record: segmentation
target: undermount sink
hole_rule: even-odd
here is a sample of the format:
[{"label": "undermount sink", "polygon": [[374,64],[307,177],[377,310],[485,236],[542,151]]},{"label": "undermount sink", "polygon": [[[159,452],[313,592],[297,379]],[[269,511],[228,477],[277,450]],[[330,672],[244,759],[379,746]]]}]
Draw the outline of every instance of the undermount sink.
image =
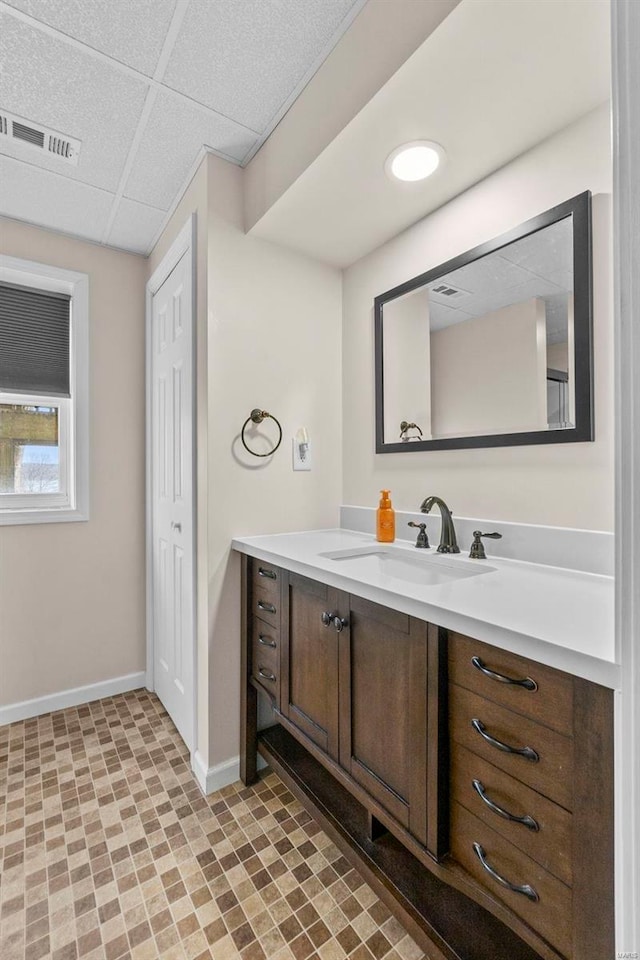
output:
[{"label": "undermount sink", "polygon": [[413,554],[401,548],[373,545],[356,548],[350,548],[320,554],[320,556],[347,566],[351,570],[365,576],[369,573],[374,573],[382,577],[419,585],[441,585],[493,572],[496,568],[485,565],[483,561],[468,561],[435,552],[422,552]]}]

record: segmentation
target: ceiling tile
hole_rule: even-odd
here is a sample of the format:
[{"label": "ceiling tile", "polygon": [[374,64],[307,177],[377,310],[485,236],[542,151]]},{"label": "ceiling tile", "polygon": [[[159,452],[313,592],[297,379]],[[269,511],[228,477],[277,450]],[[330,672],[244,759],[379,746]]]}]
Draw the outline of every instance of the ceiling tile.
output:
[{"label": "ceiling tile", "polygon": [[7,0],[8,4],[78,40],[150,76],[154,73],[177,0],[118,0],[104,3],[104,0]]},{"label": "ceiling tile", "polygon": [[273,116],[285,102],[325,48],[349,11],[355,4],[354,0],[279,0],[266,3],[262,0],[192,0],[163,77],[167,84],[230,118],[258,132],[264,131]]},{"label": "ceiling tile", "polygon": [[78,182],[67,179],[9,158],[0,156],[0,214],[100,242],[107,223],[113,199],[112,194]]},{"label": "ceiling tile", "polygon": [[142,254],[146,254],[165,217],[164,211],[126,199],[122,199],[119,204],[115,219],[106,242],[110,245]]},{"label": "ceiling tile", "polygon": [[16,20],[9,15],[0,12],[0,107],[25,118],[82,141],[79,163],[77,167],[3,139],[0,143],[0,151],[71,178],[112,191],[116,190],[144,102],[148,85],[123,73],[70,46]]},{"label": "ceiling tile", "polygon": [[233,122],[217,116],[170,93],[160,93],[157,99],[146,127],[124,192],[125,196],[167,210],[182,186],[202,146],[206,145],[231,158],[240,161],[257,140],[256,136]]}]

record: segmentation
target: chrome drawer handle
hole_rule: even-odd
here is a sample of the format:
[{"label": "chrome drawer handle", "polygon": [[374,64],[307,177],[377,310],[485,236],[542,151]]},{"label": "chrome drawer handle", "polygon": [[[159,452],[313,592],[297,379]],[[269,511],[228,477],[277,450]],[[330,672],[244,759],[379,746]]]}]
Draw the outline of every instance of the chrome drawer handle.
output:
[{"label": "chrome drawer handle", "polygon": [[494,869],[490,866],[486,859],[486,855],[482,846],[478,842],[473,842],[473,848],[484,870],[498,883],[510,891],[524,895],[533,902],[539,902],[539,896],[533,887],[528,884],[518,885],[511,883],[503,877]]},{"label": "chrome drawer handle", "polygon": [[267,639],[263,634],[259,634],[258,639],[258,643],[265,646],[272,648],[276,648],[277,645],[275,641]]},{"label": "chrome drawer handle", "polygon": [[538,687],[537,683],[532,679],[528,677],[521,679],[514,679],[493,671],[486,667],[478,656],[474,656],[471,660],[472,665],[486,676],[492,679],[505,684],[519,686],[529,691],[536,691]]},{"label": "chrome drawer handle", "polygon": [[471,720],[472,726],[480,735],[483,739],[494,747],[504,752],[521,756],[532,762],[539,762],[539,755],[534,749],[528,746],[522,747],[514,747],[503,742],[493,737],[487,733],[484,726],[480,720],[475,718]]},{"label": "chrome drawer handle", "polygon": [[474,778],[472,785],[483,802],[488,808],[501,817],[509,821],[521,824],[533,831],[539,831],[539,826],[536,820],[528,815],[521,817],[512,814],[501,807],[487,797],[483,784],[478,780]]},{"label": "chrome drawer handle", "polygon": [[276,614],[276,607],[272,604],[261,601],[258,601],[257,604],[258,609],[262,611],[267,612],[271,614]]},{"label": "chrome drawer handle", "polygon": [[273,571],[265,568],[259,567],[258,570],[258,576],[269,579],[273,580],[277,580],[277,574]]},{"label": "chrome drawer handle", "polygon": [[264,679],[275,683],[276,677],[273,673],[266,671],[261,667],[259,667],[258,672],[259,676]]}]

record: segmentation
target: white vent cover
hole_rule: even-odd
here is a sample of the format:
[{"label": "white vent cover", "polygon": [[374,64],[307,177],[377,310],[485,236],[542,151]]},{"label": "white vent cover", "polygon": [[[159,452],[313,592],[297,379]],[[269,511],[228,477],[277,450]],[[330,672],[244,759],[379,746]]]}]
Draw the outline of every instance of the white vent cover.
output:
[{"label": "white vent cover", "polygon": [[0,145],[5,137],[9,138],[14,145],[23,145],[29,149],[50,154],[61,160],[74,165],[78,164],[81,142],[35,123],[0,109]]}]

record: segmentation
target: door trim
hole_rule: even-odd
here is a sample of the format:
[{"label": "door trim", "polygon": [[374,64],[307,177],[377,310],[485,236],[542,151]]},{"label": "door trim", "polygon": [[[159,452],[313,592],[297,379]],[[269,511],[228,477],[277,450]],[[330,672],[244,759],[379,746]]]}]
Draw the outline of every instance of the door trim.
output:
[{"label": "door trim", "polygon": [[193,633],[192,640],[193,664],[193,744],[189,747],[195,752],[197,741],[197,679],[198,673],[196,611],[196,588],[197,578],[196,567],[197,545],[196,508],[196,414],[195,353],[197,309],[196,270],[196,241],[197,215],[193,212],[178,234],[147,283],[145,297],[145,521],[146,603],[146,667],[145,686],[150,691],[154,690],[154,661],[155,639],[153,575],[152,553],[153,545],[152,526],[153,518],[152,485],[152,309],[153,297],[183,257],[187,258],[188,273],[191,277],[191,315],[189,319],[190,365],[188,376],[190,383],[192,438],[192,485],[188,495],[191,501],[192,543],[192,579],[190,592],[191,598]]},{"label": "door trim", "polygon": [[640,155],[640,100],[637,94],[640,71],[636,50],[640,37],[640,11],[634,0],[616,0],[611,6],[612,45],[613,115],[614,282],[615,324],[616,521],[615,530],[616,558],[616,654],[622,669],[622,684],[615,697],[616,759],[615,792],[616,844],[616,948],[619,956],[636,954],[640,949],[640,913],[637,908],[640,889],[640,655],[637,642],[640,630],[640,589],[637,582],[640,559],[640,393],[637,381],[640,364],[640,326],[637,321],[640,302],[640,282],[637,265],[640,254],[640,189],[637,172]]}]

